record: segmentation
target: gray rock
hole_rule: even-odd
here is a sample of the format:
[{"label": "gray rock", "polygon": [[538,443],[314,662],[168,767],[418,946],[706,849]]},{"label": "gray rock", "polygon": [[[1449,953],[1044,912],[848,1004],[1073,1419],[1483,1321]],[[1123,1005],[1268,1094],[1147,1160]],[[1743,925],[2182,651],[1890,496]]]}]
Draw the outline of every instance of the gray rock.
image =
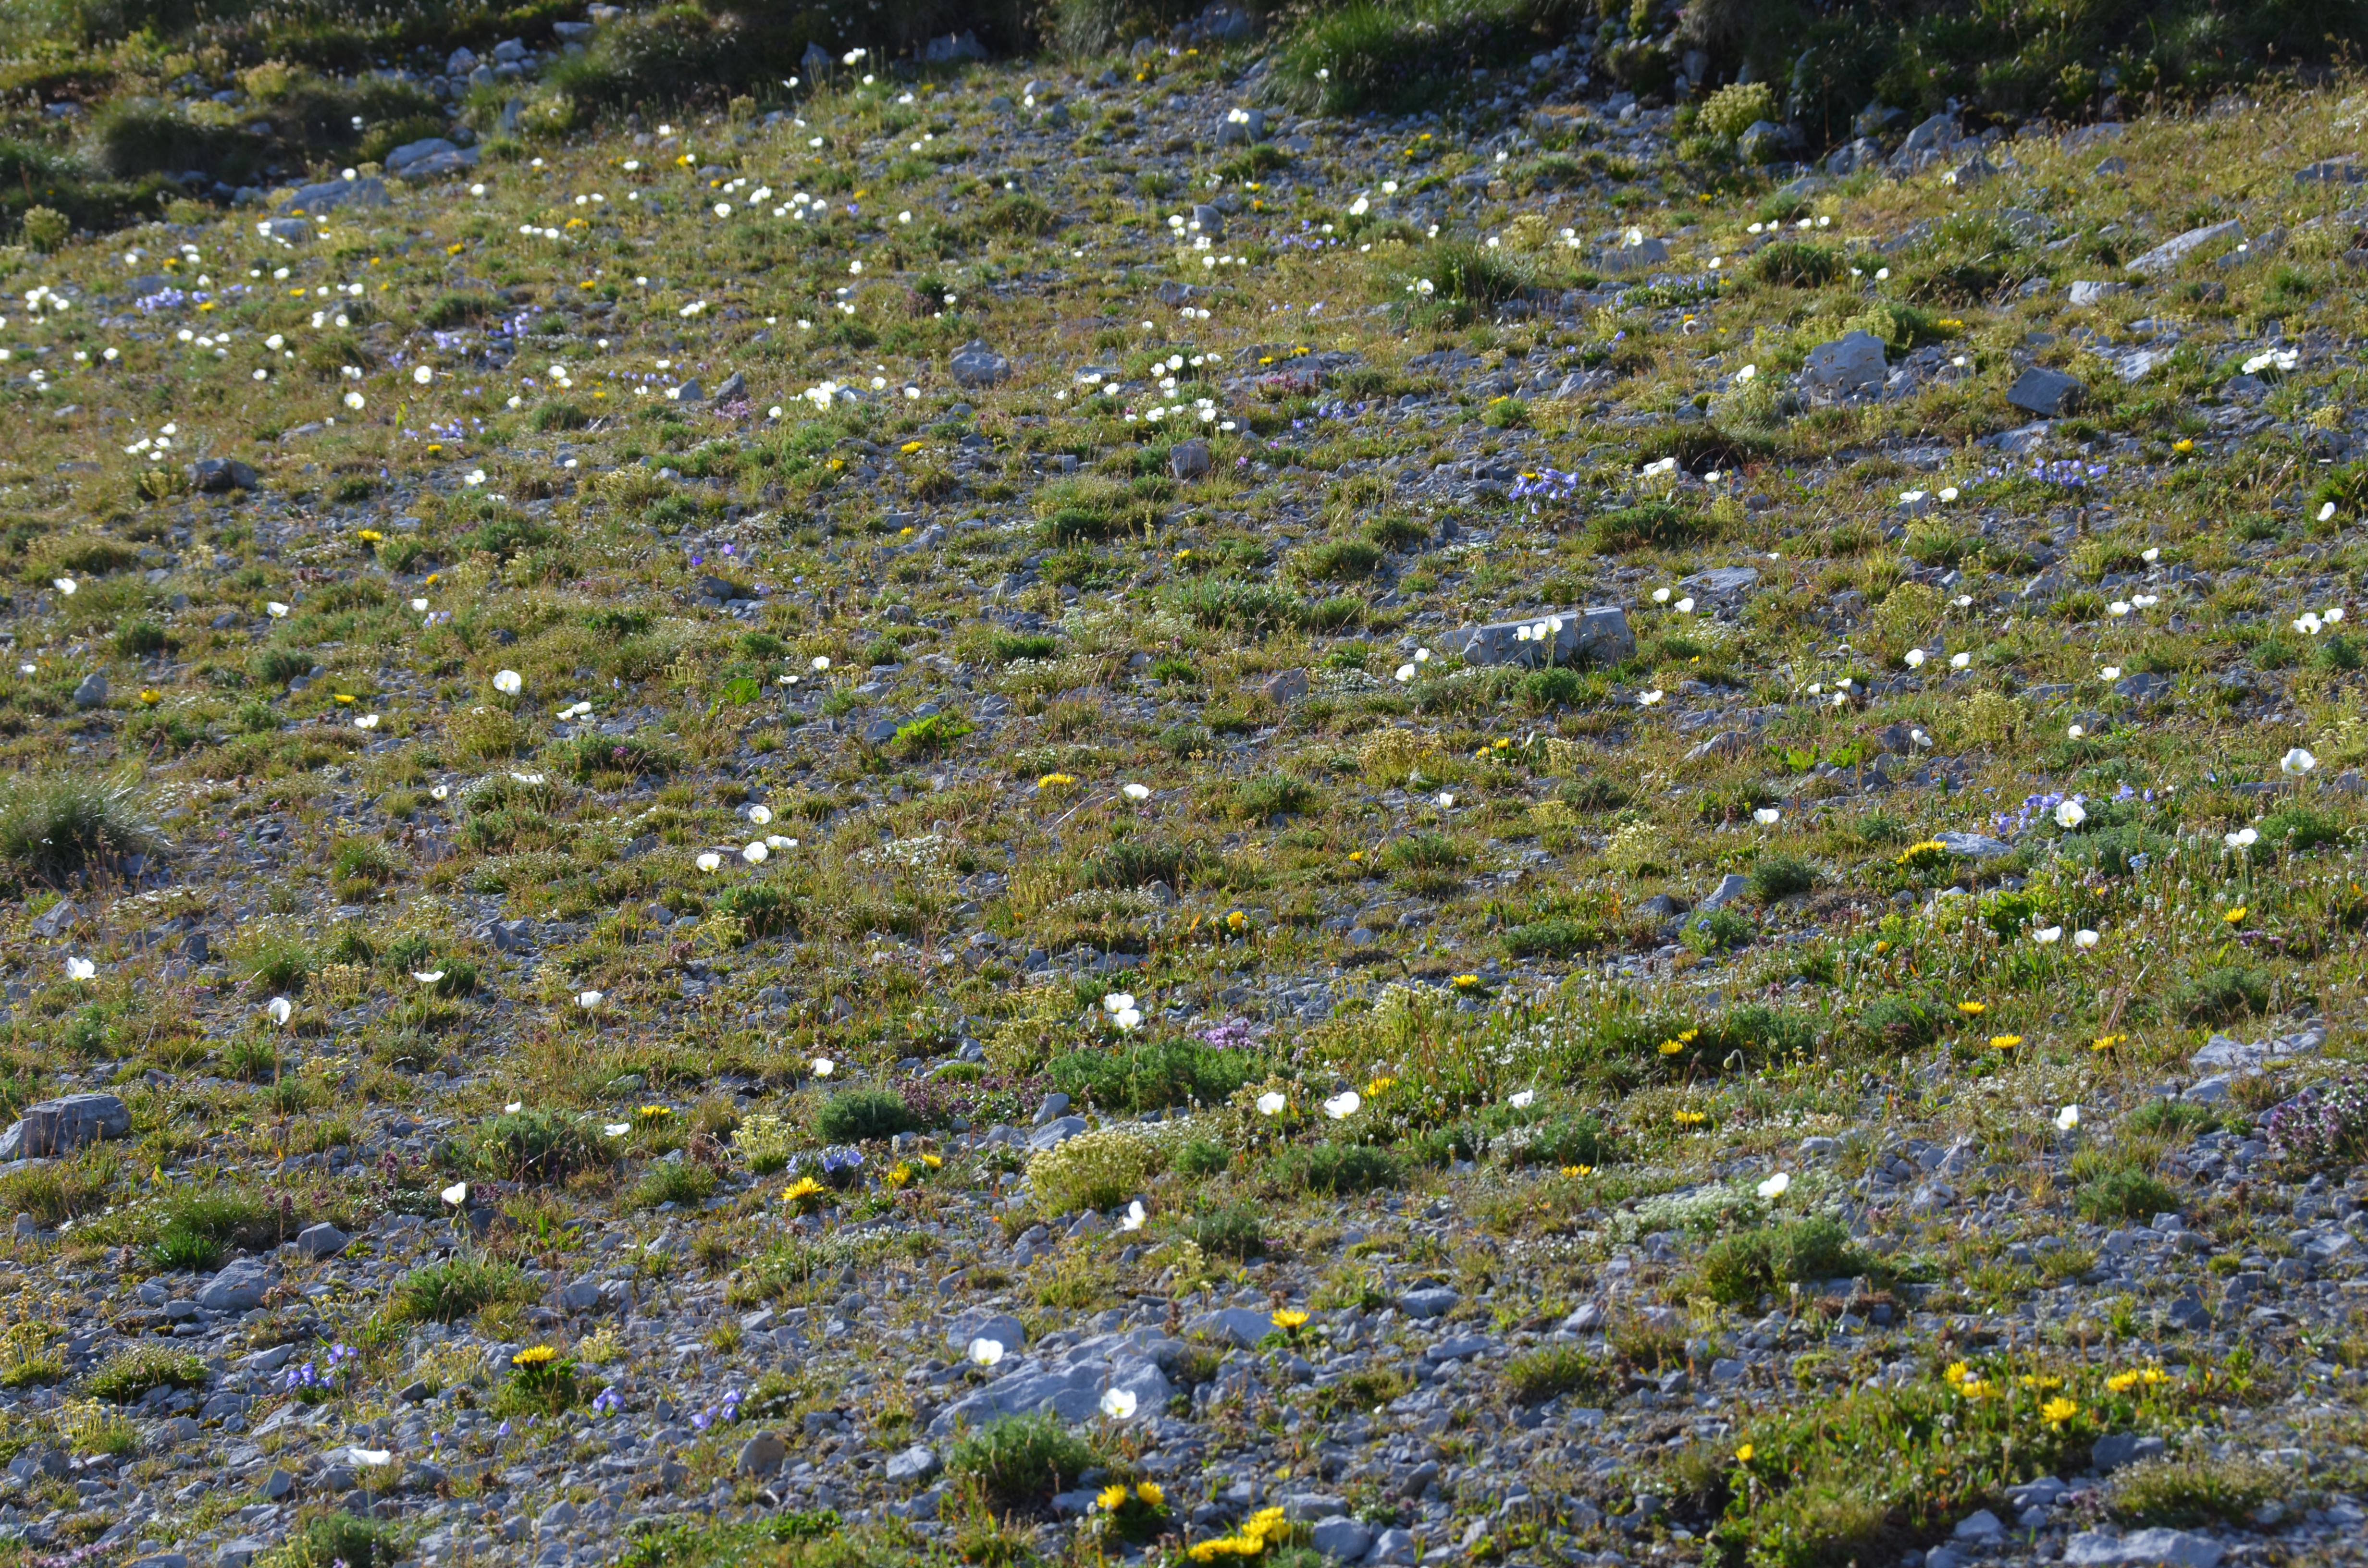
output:
[{"label": "gray rock", "polygon": [[1716,888],[1701,901],[1698,906],[1699,912],[1707,913],[1722,908],[1743,895],[1748,889],[1748,880],[1741,874],[1730,873],[1724,876]]},{"label": "gray rock", "polygon": [[232,459],[211,458],[200,460],[188,466],[188,473],[193,486],[201,493],[219,494],[237,490],[254,490],[259,476],[250,465]]},{"label": "gray rock", "polygon": [[[240,1536],[222,1544],[216,1551],[215,1568],[249,1568],[254,1560],[268,1550],[267,1543],[255,1538]],[[283,1475],[281,1471],[274,1473]]]},{"label": "gray rock", "polygon": [[746,396],[746,380],[744,373],[734,371],[721,383],[713,395],[713,401],[719,404],[730,403]]},{"label": "gray rock", "polygon": [[69,1153],[95,1142],[127,1137],[131,1128],[129,1108],[119,1096],[109,1094],[78,1094],[40,1102],[28,1108],[23,1117],[0,1136],[0,1161]]},{"label": "gray rock", "polygon": [[313,235],[313,230],[309,221],[292,217],[282,217],[261,222],[256,225],[263,237],[291,246],[309,242]]},{"label": "gray rock", "polygon": [[1797,142],[1798,136],[1790,127],[1768,120],[1754,120],[1737,136],[1736,144],[1738,154],[1747,162],[1757,164],[1771,162]]},{"label": "gray rock", "polygon": [[1229,111],[1217,127],[1215,140],[1218,146],[1250,145],[1264,139],[1267,131],[1266,111],[1258,108],[1241,108]]},{"label": "gray rock", "polygon": [[2093,307],[2103,303],[2110,299],[2129,292],[2130,285],[2121,282],[2089,280],[2076,280],[2069,285],[2066,297],[2070,304],[2080,307]]},{"label": "gray rock", "polygon": [[1444,650],[1474,665],[1567,664],[1582,661],[1598,664],[1616,664],[1634,655],[1637,644],[1623,610],[1615,606],[1542,612],[1538,615],[1449,632],[1442,639]]},{"label": "gray rock", "polygon": [[1350,1562],[1360,1562],[1372,1546],[1372,1533],[1363,1525],[1343,1514],[1335,1513],[1322,1517],[1314,1526],[1311,1538],[1314,1548],[1329,1559]]},{"label": "gray rock", "polygon": [[1042,1412],[1076,1423],[1099,1419],[1102,1398],[1113,1389],[1134,1394],[1139,1412],[1158,1413],[1177,1391],[1165,1373],[1185,1351],[1184,1344],[1151,1330],[1140,1329],[1120,1334],[1096,1335],[1056,1356],[1028,1358],[976,1392],[949,1404],[929,1425],[929,1436],[939,1437],[966,1427],[975,1429],[1003,1415]]},{"label": "gray rock", "polygon": [[2167,697],[2172,689],[2174,684],[2169,676],[2154,672],[2139,672],[2124,677],[2114,685],[2113,690],[2117,695],[2139,703],[2150,703]]},{"label": "gray rock", "polygon": [[2143,276],[2157,277],[2174,270],[2188,257],[2205,248],[2224,241],[2232,242],[2241,241],[2244,236],[2241,222],[2233,219],[2187,231],[2127,263],[2125,270]]},{"label": "gray rock", "polygon": [[32,922],[32,931],[42,938],[51,938],[78,923],[82,915],[77,906],[69,900],[62,900]]},{"label": "gray rock", "polygon": [[382,180],[376,176],[364,176],[353,180],[336,179],[298,187],[279,210],[282,213],[319,214],[345,206],[384,208],[392,203]]},{"label": "gray rock", "polygon": [[225,1266],[196,1293],[197,1303],[208,1311],[236,1313],[250,1311],[258,1306],[274,1281],[268,1267],[256,1259],[236,1259]]},{"label": "gray rock", "polygon": [[1440,1317],[1451,1312],[1461,1301],[1460,1294],[1450,1287],[1432,1286],[1406,1292],[1397,1299],[1398,1309],[1409,1319],[1426,1320]]},{"label": "gray rock", "polygon": [[984,62],[988,59],[987,51],[973,31],[967,28],[958,34],[950,33],[931,40],[923,47],[922,59],[927,63],[951,63],[962,61]]},{"label": "gray rock", "polygon": [[1284,1494],[1279,1500],[1288,1519],[1295,1523],[1310,1523],[1345,1512],[1346,1501],[1338,1495],[1311,1492]]},{"label": "gray rock", "polygon": [[1838,339],[1816,346],[1809,352],[1801,373],[1803,383],[1816,392],[1837,395],[1881,388],[1887,373],[1883,341],[1863,331],[1854,331]]},{"label": "gray rock", "polygon": [[1604,1312],[1600,1303],[1590,1301],[1582,1304],[1568,1314],[1560,1324],[1562,1330],[1575,1334],[1585,1334],[1599,1329],[1604,1321]]},{"label": "gray rock", "polygon": [[1224,232],[1224,214],[1223,210],[1212,204],[1203,203],[1195,205],[1190,210],[1190,228],[1204,237],[1213,239],[1222,238]]},{"label": "gray rock", "polygon": [[675,390],[675,401],[686,403],[698,403],[707,401],[704,390],[700,382],[695,378],[684,382]]},{"label": "gray rock", "polygon": [[1003,1346],[1007,1353],[1017,1356],[1027,1345],[1026,1330],[1019,1319],[1009,1314],[974,1307],[957,1316],[946,1331],[944,1341],[948,1348],[959,1354],[966,1354],[969,1346],[976,1339],[985,1338]]},{"label": "gray rock", "polygon": [[300,1232],[294,1244],[298,1251],[308,1257],[318,1259],[336,1256],[345,1250],[349,1238],[333,1224],[324,1221],[309,1227]]},{"label": "gray rock", "polygon": [[1374,1566],[1411,1564],[1415,1560],[1417,1541],[1411,1531],[1402,1528],[1392,1528],[1383,1530],[1374,1540],[1365,1561]]},{"label": "gray rock", "polygon": [[2294,179],[2299,185],[2326,184],[2358,185],[2368,179],[2368,168],[2353,157],[2346,155],[2315,161],[2297,171]]},{"label": "gray rock", "polygon": [[787,1445],[777,1433],[762,1432],[752,1437],[742,1445],[735,1462],[739,1473],[761,1478],[771,1475],[780,1468],[788,1454]]},{"label": "gray rock", "polygon": [[891,1457],[885,1467],[886,1478],[893,1483],[915,1483],[925,1482],[936,1475],[942,1467],[937,1452],[925,1445],[916,1444]]},{"label": "gray rock", "polygon": [[2214,1032],[2190,1059],[2190,1066],[2201,1072],[2217,1071],[2236,1075],[2257,1074],[2271,1060],[2314,1055],[2323,1049],[2326,1038],[2325,1028],[2315,1026],[2286,1035],[2251,1042],[2239,1041],[2231,1037]]},{"label": "gray rock", "polygon": [[2090,1467],[2101,1473],[2107,1473],[2144,1460],[2157,1457],[2167,1449],[2165,1440],[2157,1437],[2148,1437],[2133,1434],[2113,1434],[2098,1439],[2092,1444]]},{"label": "gray rock", "polygon": [[1725,567],[1708,569],[1680,580],[1679,587],[1697,595],[1722,597],[1744,593],[1756,585],[1760,576],[1759,570],[1752,567]]},{"label": "gray rock", "polygon": [[2013,846],[2003,840],[1984,834],[1951,831],[1936,835],[1936,840],[1950,853],[1960,857],[1983,859],[2013,853]]},{"label": "gray rock", "polygon": [[2199,1533],[2157,1527],[2141,1529],[2115,1539],[2100,1531],[2085,1531],[2071,1536],[2060,1561],[2069,1568],[2216,1568],[2225,1553],[2219,1542]]},{"label": "gray rock", "polygon": [[1943,183],[1954,187],[1966,188],[1984,183],[1997,176],[1998,169],[1977,152],[1975,154],[1949,171],[1943,177]]},{"label": "gray rock", "polygon": [[108,700],[109,693],[108,684],[103,674],[94,671],[85,676],[77,686],[73,694],[73,699],[77,709],[91,710],[105,708]]},{"label": "gray rock", "polygon": [[1072,1104],[1069,1095],[1053,1090],[1046,1095],[1034,1117],[1034,1125],[1041,1127],[1067,1113]]},{"label": "gray rock", "polygon": [[1286,704],[1307,697],[1311,687],[1310,678],[1305,669],[1289,669],[1278,673],[1268,680],[1261,688],[1269,699],[1278,703]]},{"label": "gray rock", "polygon": [[2053,417],[2066,412],[2084,395],[2085,388],[2077,379],[2059,371],[2034,366],[2025,369],[2008,391],[2006,399],[2014,406],[2045,416]]},{"label": "gray rock", "polygon": [[2004,1526],[1995,1513],[1987,1509],[1979,1509],[1959,1521],[1953,1528],[1952,1535],[1957,1540],[1974,1541],[1987,1541],[1998,1540],[2004,1535]]},{"label": "gray rock", "polygon": [[1186,1324],[1187,1332],[1196,1337],[1223,1340],[1243,1348],[1253,1347],[1277,1330],[1269,1313],[1247,1308],[1227,1307],[1196,1316]]},{"label": "gray rock", "polygon": [[1010,374],[1009,360],[986,347],[983,342],[973,340],[960,348],[951,357],[950,369],[955,382],[965,388],[990,388]]},{"label": "gray rock", "polygon": [[1171,474],[1178,480],[1190,480],[1208,474],[1213,466],[1212,454],[1206,441],[1196,438],[1177,443],[1170,450],[1169,464]]},{"label": "gray rock", "polygon": [[1647,237],[1633,244],[1625,244],[1602,252],[1598,260],[1599,268],[1606,273],[1623,274],[1668,265],[1669,256],[1667,243],[1662,239]]}]

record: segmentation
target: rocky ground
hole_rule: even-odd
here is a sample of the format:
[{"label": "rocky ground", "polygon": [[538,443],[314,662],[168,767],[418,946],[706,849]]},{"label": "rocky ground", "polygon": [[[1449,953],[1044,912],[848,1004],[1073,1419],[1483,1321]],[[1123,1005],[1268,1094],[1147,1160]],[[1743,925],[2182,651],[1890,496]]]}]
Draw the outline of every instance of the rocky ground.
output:
[{"label": "rocky ground", "polygon": [[10,255],[1,824],[5,1006],[0,1523],[27,1563],[1221,1561],[2193,1564],[2361,1561],[2368,1098],[2358,1079],[2362,647],[2343,615],[2362,568],[2360,101],[2328,90],[2066,131],[1885,116],[1816,167],[1745,162],[1770,132],[1634,102],[1569,43],[1414,117],[1292,113],[1257,42],[1206,34],[1089,66],[837,64],[783,106],[561,135],[525,114],[212,215]]}]

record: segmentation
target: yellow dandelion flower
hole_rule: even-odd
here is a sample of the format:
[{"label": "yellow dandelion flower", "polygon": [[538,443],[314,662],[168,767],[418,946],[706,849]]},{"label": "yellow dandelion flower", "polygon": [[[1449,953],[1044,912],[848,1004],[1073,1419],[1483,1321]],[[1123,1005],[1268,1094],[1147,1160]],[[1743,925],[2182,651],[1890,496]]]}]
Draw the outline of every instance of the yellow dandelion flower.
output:
[{"label": "yellow dandelion flower", "polygon": [[1672,1038],[1660,1042],[1657,1048],[1658,1052],[1663,1055],[1673,1055],[1680,1053],[1684,1049],[1684,1042],[1679,1040]]},{"label": "yellow dandelion flower", "polygon": [[1041,777],[1038,782],[1039,791],[1054,792],[1074,787],[1076,782],[1075,778],[1064,773],[1053,772]]},{"label": "yellow dandelion flower", "polygon": [[382,541],[384,536],[378,530],[370,528],[364,528],[358,531],[357,538],[360,541],[369,545]]},{"label": "yellow dandelion flower", "polygon": [[1562,1166],[1561,1173],[1565,1177],[1574,1178],[1582,1177],[1593,1174],[1594,1167],[1582,1165]]},{"label": "yellow dandelion flower", "polygon": [[1285,1308],[1271,1312],[1271,1321],[1277,1328],[1286,1331],[1293,1330],[1303,1326],[1308,1322],[1309,1315],[1305,1311]]},{"label": "yellow dandelion flower", "polygon": [[1129,1490],[1122,1484],[1112,1484],[1102,1489],[1097,1495],[1097,1504],[1104,1512],[1112,1512],[1122,1506],[1129,1499]]},{"label": "yellow dandelion flower", "polygon": [[2070,1399],[2060,1395],[2050,1400],[2041,1407],[2041,1414],[2051,1425],[2059,1426],[2078,1414],[2079,1406]]},{"label": "yellow dandelion flower", "polygon": [[804,1176],[790,1186],[782,1194],[782,1202],[793,1206],[802,1206],[823,1196],[827,1190],[819,1181],[810,1176]]},{"label": "yellow dandelion flower", "polygon": [[643,1106],[639,1108],[639,1116],[645,1121],[662,1120],[672,1117],[676,1114],[671,1108],[662,1105],[652,1104]]},{"label": "yellow dandelion flower", "polygon": [[2001,1034],[1990,1038],[1989,1042],[1992,1048],[2001,1051],[2010,1051],[2023,1043],[2023,1037],[2012,1034]]},{"label": "yellow dandelion flower", "polygon": [[1707,1119],[1706,1113],[1686,1110],[1679,1110],[1673,1113],[1673,1118],[1678,1125],[1690,1127],[1702,1125]]},{"label": "yellow dandelion flower", "polygon": [[1747,1443],[1738,1447],[1735,1452],[1736,1460],[1740,1463],[1749,1463],[1754,1456],[1755,1449],[1752,1444]]},{"label": "yellow dandelion flower", "polygon": [[1987,1004],[1975,1001],[1967,1001],[1957,1004],[1957,1008],[1960,1013],[1968,1017],[1978,1017],[1987,1011]]},{"label": "yellow dandelion flower", "polygon": [[1383,1075],[1371,1080],[1366,1086],[1365,1091],[1368,1096],[1378,1096],[1395,1086],[1396,1081],[1394,1076]]},{"label": "yellow dandelion flower", "polygon": [[521,1349],[512,1357],[512,1365],[521,1369],[530,1369],[547,1365],[556,1359],[557,1351],[546,1343]]},{"label": "yellow dandelion flower", "polygon": [[2127,1037],[2120,1035],[2104,1035],[2097,1038],[2092,1044],[2092,1051],[2102,1052],[2112,1049],[2124,1041]]},{"label": "yellow dandelion flower", "polygon": [[1469,990],[1478,987],[1481,983],[1480,976],[1475,973],[1463,973],[1454,977],[1452,983],[1453,987],[1458,990]]},{"label": "yellow dandelion flower", "polygon": [[2182,438],[2173,444],[2172,450],[2181,456],[2192,454],[2195,449],[2194,441],[2191,438]]},{"label": "yellow dandelion flower", "polygon": [[1225,925],[1228,930],[1237,934],[1245,930],[1248,923],[1246,914],[1238,909],[1229,913],[1225,917]]},{"label": "yellow dandelion flower", "polygon": [[1147,1506],[1154,1508],[1164,1507],[1164,1490],[1155,1482],[1144,1482],[1137,1484],[1135,1491],[1136,1498]]},{"label": "yellow dandelion flower", "polygon": [[2246,917],[2248,912],[2248,905],[2237,905],[2227,910],[2222,916],[2224,923],[2234,926],[2241,923]]}]

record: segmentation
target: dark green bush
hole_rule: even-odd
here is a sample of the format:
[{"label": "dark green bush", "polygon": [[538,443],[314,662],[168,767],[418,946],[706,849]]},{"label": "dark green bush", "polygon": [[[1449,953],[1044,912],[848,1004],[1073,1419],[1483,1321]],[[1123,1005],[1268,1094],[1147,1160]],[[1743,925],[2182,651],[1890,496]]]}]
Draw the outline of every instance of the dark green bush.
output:
[{"label": "dark green bush", "polygon": [[1344,1194],[1396,1187],[1403,1179],[1403,1168],[1395,1156],[1387,1151],[1368,1145],[1324,1142],[1292,1153],[1286,1161],[1298,1184],[1316,1194]]},{"label": "dark green bush", "polygon": [[1706,1292],[1724,1304],[1748,1305],[1767,1290],[1781,1283],[1803,1283],[1856,1274],[1867,1267],[1846,1230],[1835,1221],[1815,1217],[1727,1236],[1712,1244],[1700,1266]]},{"label": "dark green bush", "polygon": [[116,1403],[132,1403],[156,1388],[199,1389],[206,1386],[211,1377],[202,1358],[194,1354],[174,1351],[160,1346],[139,1346],[120,1354],[89,1377],[85,1391],[94,1398]]},{"label": "dark green bush", "polygon": [[1076,1486],[1078,1476],[1100,1461],[1091,1446],[1051,1414],[1005,1416],[955,1444],[947,1462],[950,1473],[958,1480],[974,1484],[993,1506],[1007,1512],[1035,1513],[1046,1506],[1057,1492]]},{"label": "dark green bush", "polygon": [[1748,875],[1748,889],[1754,898],[1763,903],[1770,903],[1786,897],[1809,891],[1818,880],[1816,869],[1810,862],[1797,856],[1778,854],[1764,857],[1755,863]]},{"label": "dark green bush", "polygon": [[1094,856],[1085,868],[1085,882],[1091,887],[1121,891],[1164,881],[1172,888],[1181,887],[1187,871],[1200,860],[1199,847],[1165,839],[1128,840],[1110,844]]},{"label": "dark green bush", "polygon": [[1772,285],[1803,288],[1820,288],[1842,276],[1846,267],[1839,250],[1804,241],[1782,240],[1760,250],[1750,261],[1751,275],[1759,281]]},{"label": "dark green bush", "polygon": [[1089,1101],[1101,1109],[1137,1112],[1197,1102],[1202,1105],[1220,1105],[1253,1076],[1256,1064],[1250,1056],[1241,1051],[1214,1049],[1192,1040],[1172,1039],[1074,1051],[1053,1059],[1048,1072],[1054,1087],[1078,1100]]},{"label": "dark green bush", "polygon": [[884,1139],[916,1129],[916,1120],[905,1100],[892,1091],[877,1089],[849,1089],[829,1096],[817,1115],[816,1133],[829,1142],[841,1142]]},{"label": "dark green bush", "polygon": [[1564,917],[1554,917],[1508,927],[1503,939],[1508,953],[1515,958],[1544,958],[1564,959],[1601,947],[1611,935],[1598,924]]},{"label": "dark green bush", "polygon": [[2223,966],[2192,979],[2173,991],[2167,1004],[2171,1014],[2184,1023],[2222,1025],[2246,1016],[2266,1014],[2270,1009],[2271,983],[2268,978],[2244,966]]},{"label": "dark green bush", "polygon": [[459,1162],[489,1178],[542,1183],[561,1182],[576,1171],[609,1161],[609,1152],[578,1119],[551,1110],[533,1109],[502,1114],[484,1119],[468,1135]]},{"label": "dark green bush", "polygon": [[1588,524],[1587,534],[1594,549],[1603,554],[1617,554],[1643,549],[1691,549],[1713,540],[1719,527],[1709,517],[1669,501],[1648,501],[1600,513]]},{"label": "dark green bush", "polygon": [[128,778],[59,771],[21,773],[0,778],[0,858],[29,879],[52,883],[87,867],[108,864],[122,856],[158,854],[166,846],[144,792]]},{"label": "dark green bush", "polygon": [[1205,1254],[1239,1261],[1261,1255],[1266,1245],[1258,1210],[1247,1203],[1233,1203],[1198,1210],[1186,1224],[1187,1234]]},{"label": "dark green bush", "polygon": [[1505,1361],[1498,1379],[1508,1398],[1520,1404],[1538,1404],[1565,1393],[1578,1392],[1593,1395],[1608,1392],[1611,1384],[1606,1369],[1594,1358],[1572,1345],[1552,1345],[1519,1354]]},{"label": "dark green bush", "polygon": [[2124,1221],[2150,1221],[2155,1214],[2179,1211],[2180,1205],[2177,1192],[2151,1174],[2136,1169],[2125,1168],[2108,1171],[2081,1184],[2074,1193],[2076,1206],[2084,1218],[2099,1223]]},{"label": "dark green bush", "polygon": [[398,1280],[389,1297],[388,1316],[398,1322],[457,1323],[496,1302],[529,1301],[537,1293],[518,1267],[497,1259],[466,1253],[413,1270]]},{"label": "dark green bush", "polygon": [[794,897],[778,885],[768,883],[744,883],[729,889],[715,901],[716,911],[740,922],[750,937],[768,937],[797,929],[800,922],[800,908]]}]

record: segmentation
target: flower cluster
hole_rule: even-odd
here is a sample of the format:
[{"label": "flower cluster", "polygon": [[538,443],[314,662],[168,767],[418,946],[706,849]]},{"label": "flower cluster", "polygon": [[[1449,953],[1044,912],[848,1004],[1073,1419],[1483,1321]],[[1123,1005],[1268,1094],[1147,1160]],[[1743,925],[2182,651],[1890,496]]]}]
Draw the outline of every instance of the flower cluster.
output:
[{"label": "flower cluster", "polygon": [[1250,1558],[1263,1555],[1270,1547],[1287,1539],[1290,1528],[1281,1506],[1271,1506],[1255,1511],[1233,1536],[1216,1537],[1198,1542],[1188,1549],[1187,1555],[1195,1562],[1209,1563],[1226,1558]]},{"label": "flower cluster", "polygon": [[2266,1119],[2267,1138],[2273,1154],[2283,1163],[2308,1168],[2330,1167],[2368,1156],[2368,1082],[2350,1080],[2313,1085],[2271,1109]]}]

